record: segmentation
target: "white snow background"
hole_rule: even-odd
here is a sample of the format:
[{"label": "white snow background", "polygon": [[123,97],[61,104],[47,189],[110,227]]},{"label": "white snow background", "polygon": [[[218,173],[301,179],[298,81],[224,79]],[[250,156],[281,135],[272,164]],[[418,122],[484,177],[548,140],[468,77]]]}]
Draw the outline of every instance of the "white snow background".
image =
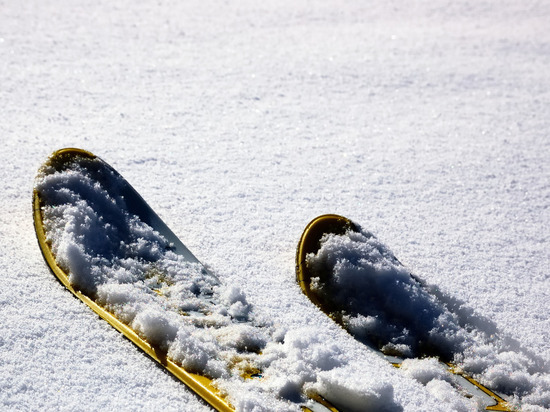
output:
[{"label": "white snow background", "polygon": [[550,409],[550,323],[548,319],[550,283],[550,4],[536,1],[402,2],[300,1],[256,2],[170,1],[63,1],[0,1],[0,277],[0,409],[9,410],[211,410],[64,289],[49,272],[40,253],[32,226],[31,195],[36,170],[54,150],[71,145],[92,151],[117,169],[138,191],[190,250],[225,282],[239,286],[259,313],[290,329],[308,326],[321,330],[364,365],[366,387],[377,380],[392,387],[396,406],[406,411],[454,410],[454,399],[441,403],[437,389],[426,387],[372,355],[309,302],[294,281],[294,251],[303,228],[314,216],[330,212],[345,215],[378,236],[410,271],[497,327],[499,333],[539,360],[540,383],[522,410]]}]

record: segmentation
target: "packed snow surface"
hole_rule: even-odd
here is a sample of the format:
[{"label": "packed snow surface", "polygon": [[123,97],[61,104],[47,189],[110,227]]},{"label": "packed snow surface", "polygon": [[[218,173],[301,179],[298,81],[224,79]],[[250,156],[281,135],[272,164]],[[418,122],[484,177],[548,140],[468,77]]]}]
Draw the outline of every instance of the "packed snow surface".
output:
[{"label": "packed snow surface", "polygon": [[[464,410],[464,398],[457,398],[435,364],[410,360],[406,370],[393,368],[340,328],[305,297],[295,281],[295,247],[306,224],[321,213],[342,214],[377,235],[407,269],[437,294],[426,308],[445,309],[450,324],[460,326],[456,362],[488,385],[516,392],[515,402],[526,412],[548,410],[550,343],[550,29],[550,5],[544,1],[435,0],[422,2],[320,1],[95,1],[76,0],[69,2],[4,0],[0,7],[0,312],[0,410],[173,410],[208,411],[212,410],[65,290],[48,270],[37,244],[31,216],[30,199],[37,170],[52,152],[63,147],[82,147],[102,157],[127,179],[224,288],[229,307],[245,296],[250,319],[265,325],[266,343],[275,342],[271,354],[261,351],[272,370],[272,389],[288,388],[286,400],[301,381],[286,385],[288,372],[310,378],[316,390],[342,393],[357,406],[365,400],[346,392],[360,375],[359,393],[388,404],[395,411]],[[403,321],[396,318],[393,330],[373,329],[402,351],[416,351],[412,329],[401,336]],[[141,316],[142,333],[157,335],[156,330],[146,330],[156,313]],[[250,400],[242,399],[243,409],[257,407],[258,392],[250,390]],[[133,268],[120,260],[120,274],[131,277]],[[312,371],[322,358],[327,371]],[[141,246],[138,240],[131,244],[137,254]],[[209,361],[197,355],[197,366]],[[189,360],[189,352],[173,355]],[[143,228],[143,237],[157,236]],[[311,365],[302,373],[295,367]]]}]

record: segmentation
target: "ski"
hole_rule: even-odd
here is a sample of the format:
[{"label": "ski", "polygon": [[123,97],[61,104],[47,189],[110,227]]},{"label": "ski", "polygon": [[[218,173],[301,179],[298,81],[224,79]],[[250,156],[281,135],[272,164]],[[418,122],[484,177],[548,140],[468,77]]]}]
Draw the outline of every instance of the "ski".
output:
[{"label": "ski", "polygon": [[[298,244],[296,256],[296,279],[303,293],[319,308],[361,343],[399,369],[408,358],[419,358],[432,357],[452,376],[450,380],[457,391],[467,398],[474,398],[483,409],[489,411],[512,411],[504,398],[480,383],[453,363],[450,348],[441,348],[435,343],[430,341],[430,329],[434,327],[435,320],[444,310],[435,303],[421,281],[405,269],[390,251],[371,234],[343,216],[328,214],[313,219],[306,227]],[[424,319],[420,322],[414,317],[420,317],[420,312]],[[411,336],[399,335],[403,331]],[[407,294],[415,294],[410,299]]]},{"label": "ski", "polygon": [[[68,148],[55,151],[38,171],[33,196],[33,216],[37,239],[47,266],[64,287],[217,411],[230,412],[237,409],[232,402],[234,388],[240,388],[241,394],[256,391],[257,397],[275,405],[277,395],[264,389],[262,371],[256,366],[262,350],[270,338],[265,330],[269,327],[255,322],[244,294],[236,287],[222,288],[218,278],[205,268],[124,178],[112,167],[92,153],[80,149]],[[327,399],[316,393],[302,393],[297,401],[282,400],[279,405],[317,412],[338,411]]]}]

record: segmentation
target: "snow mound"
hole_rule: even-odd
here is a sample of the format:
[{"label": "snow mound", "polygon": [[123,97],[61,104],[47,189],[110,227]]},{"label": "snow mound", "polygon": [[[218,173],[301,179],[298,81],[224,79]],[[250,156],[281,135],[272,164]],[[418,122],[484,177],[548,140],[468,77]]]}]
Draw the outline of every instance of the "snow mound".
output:
[{"label": "snow mound", "polygon": [[[548,381],[549,375],[549,364],[505,336],[501,336],[490,321],[482,318],[439,291],[416,278],[400,263],[390,250],[371,233],[360,228],[341,235],[329,234],[323,237],[320,250],[307,256],[307,262],[315,273],[331,273],[326,279],[312,278],[310,287],[321,297],[330,298],[337,308],[343,308],[339,314],[345,326],[356,339],[379,348],[386,354],[414,358],[434,356],[445,361],[453,361],[461,368],[489,387],[511,396],[513,405],[550,407]],[[450,383],[449,376],[441,369],[438,361],[434,358],[404,360],[402,368],[407,374],[425,385],[434,396],[443,399]],[[457,404],[459,411],[467,406]]]}]

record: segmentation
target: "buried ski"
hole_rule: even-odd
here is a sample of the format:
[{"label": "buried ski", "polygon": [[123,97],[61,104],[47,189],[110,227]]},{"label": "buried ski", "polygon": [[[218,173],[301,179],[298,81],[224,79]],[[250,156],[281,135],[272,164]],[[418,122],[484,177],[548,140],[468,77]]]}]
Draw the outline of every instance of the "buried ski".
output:
[{"label": "buried ski", "polygon": [[421,281],[407,271],[389,250],[370,233],[362,229],[347,218],[337,215],[321,215],[307,225],[297,246],[296,265],[297,280],[303,293],[324,312],[360,342],[395,366],[409,371],[411,376],[425,384],[432,379],[443,385],[447,385],[466,398],[473,398],[479,409],[492,411],[512,411],[503,397],[484,386],[453,363],[453,354],[471,344],[468,332],[455,315],[451,312],[428,291]]},{"label": "buried ski", "polygon": [[[256,320],[251,306],[237,287],[222,285],[216,276],[205,268],[120,174],[97,156],[79,149],[63,149],[54,153],[38,171],[33,197],[33,210],[35,230],[44,259],[52,272],[68,290],[215,409],[224,412],[252,408],[282,410],[338,411],[321,392],[305,386],[303,381],[284,382],[285,371],[275,364],[285,356],[280,338],[274,337],[274,327],[267,322]],[[315,383],[315,368],[311,367],[310,383]]]}]

